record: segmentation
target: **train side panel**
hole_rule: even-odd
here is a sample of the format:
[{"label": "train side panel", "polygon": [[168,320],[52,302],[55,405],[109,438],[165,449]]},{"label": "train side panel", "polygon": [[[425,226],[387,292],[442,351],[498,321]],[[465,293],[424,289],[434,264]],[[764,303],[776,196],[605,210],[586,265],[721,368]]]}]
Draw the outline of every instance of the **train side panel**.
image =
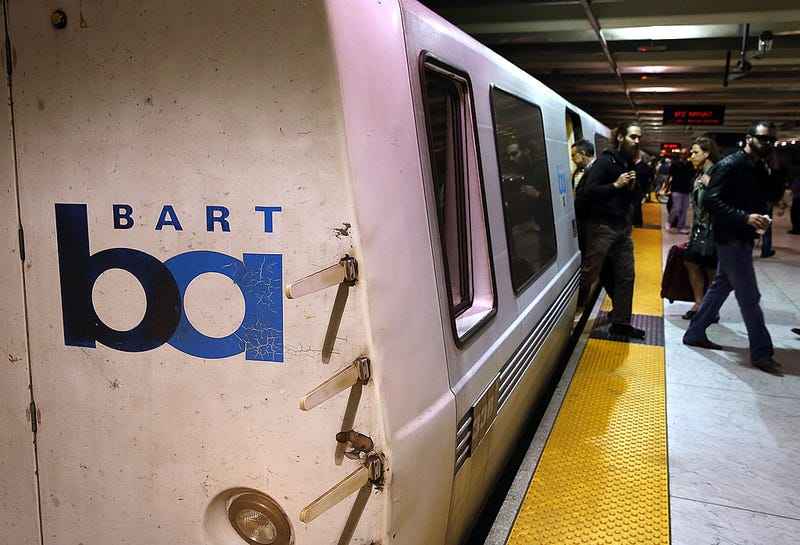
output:
[{"label": "train side panel", "polygon": [[[446,543],[459,544],[465,537],[514,446],[521,429],[549,379],[571,331],[576,298],[579,263],[570,180],[569,158],[565,126],[565,101],[550,90],[415,3],[405,3],[408,60],[415,99],[418,126],[424,127],[424,99],[420,74],[421,56],[430,56],[469,78],[477,128],[481,169],[491,244],[497,313],[466,342],[460,342],[446,326],[444,335],[450,384],[456,398],[457,451]],[[514,286],[512,280],[510,239],[503,219],[510,202],[500,187],[509,128],[493,108],[496,93],[540,113],[543,147],[537,148],[541,160],[545,154],[557,250],[553,259],[526,285]],[[441,257],[437,261],[437,278],[442,316],[447,316],[448,287],[443,280],[445,266]],[[419,138],[427,184],[431,186],[426,136]],[[431,222],[434,253],[442,251],[436,221]],[[488,431],[475,424],[486,411],[489,416]],[[435,218],[434,196],[428,193],[429,213]],[[475,213],[472,221],[485,221]],[[513,130],[524,131],[519,125]]]},{"label": "train side panel", "polygon": [[[36,420],[35,408],[31,404],[29,359],[26,343],[26,326],[22,252],[12,134],[11,111],[7,106],[0,110],[0,125],[5,136],[0,145],[0,278],[4,290],[0,299],[0,413],[0,507],[0,543],[31,545],[40,541],[37,514],[38,506],[33,427]],[[3,85],[2,104],[11,104],[8,85]]]},{"label": "train side panel", "polygon": [[453,454],[455,449],[453,393],[449,390],[441,313],[438,298],[432,243],[428,227],[431,210],[425,208],[425,181],[422,177],[415,121],[415,105],[411,99],[408,67],[404,49],[404,32],[399,3],[365,2],[329,3],[347,123],[347,145],[352,157],[353,185],[363,244],[362,293],[370,315],[375,365],[375,387],[380,393],[382,416],[385,425],[388,466],[386,493],[387,522],[386,543],[440,543],[444,540],[452,479]]},{"label": "train side panel", "polygon": [[[4,438],[30,446],[28,371],[41,421],[35,436],[37,448],[3,451],[3,514],[21,535],[3,533],[0,543],[39,543],[37,519],[41,518],[43,542],[243,544],[227,513],[254,492],[275,501],[281,545],[462,543],[551,373],[571,330],[579,263],[570,185],[564,100],[414,1],[236,1],[225,4],[67,0],[59,9],[37,0],[9,7],[9,36],[16,58],[12,78],[17,157],[0,158],[3,179],[2,276],[10,290],[4,301],[0,343],[12,363],[1,370]],[[458,318],[446,248],[453,242],[441,215],[444,199],[434,174],[428,81],[433,76],[465,94],[466,157],[468,218],[474,300],[469,320]],[[535,135],[549,195],[551,248],[523,282],[513,267],[516,254],[509,217],[507,144],[513,131]],[[375,481],[331,501],[351,473],[361,483],[364,467],[379,468]],[[342,258],[357,264],[355,282],[321,281],[343,273]],[[27,253],[23,268],[16,253],[17,201]],[[341,385],[367,358],[372,376],[352,385]],[[533,127],[514,123],[516,110],[532,113]],[[19,196],[15,194],[13,159],[19,169]],[[20,516],[12,502],[30,510]]]},{"label": "train side panel", "polygon": [[[340,93],[326,12],[322,3],[237,1],[232,3],[72,1],[60,5],[68,24],[59,29],[52,5],[41,1],[9,5],[9,32],[16,59],[12,79],[18,155],[21,217],[25,233],[31,371],[35,400],[41,416],[37,437],[43,543],[242,543],[228,520],[227,506],[249,489],[268,494],[285,514],[297,544],[338,543],[344,534],[366,543],[383,534],[382,495],[356,508],[353,494],[307,525],[297,518],[306,505],[360,466],[334,438],[346,425],[385,445],[373,387],[360,388],[358,397],[346,391],[307,412],[300,411],[299,398],[361,356],[371,356],[368,322],[359,288],[321,290],[299,299],[284,299],[285,285],[337,263],[346,255],[361,259]],[[2,347],[22,360],[3,368],[22,371],[9,382],[17,430],[25,415],[24,336],[15,325],[12,345]],[[18,273],[9,259],[10,286],[13,324],[23,324]],[[3,255],[13,254],[14,206],[4,216]],[[31,483],[15,486],[21,504],[30,503]],[[30,466],[13,457],[22,480],[30,480]],[[4,531],[1,543],[19,543],[16,533]],[[29,526],[38,518],[28,510]],[[5,167],[3,188],[10,187]]]}]

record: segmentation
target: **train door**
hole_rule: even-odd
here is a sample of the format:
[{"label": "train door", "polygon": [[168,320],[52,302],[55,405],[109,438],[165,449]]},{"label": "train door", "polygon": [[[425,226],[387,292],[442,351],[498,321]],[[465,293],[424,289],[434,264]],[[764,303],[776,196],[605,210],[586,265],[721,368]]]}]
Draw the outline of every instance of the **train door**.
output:
[{"label": "train door", "polygon": [[431,165],[431,192],[436,200],[434,209],[440,246],[434,250],[441,253],[443,274],[449,297],[446,306],[450,330],[447,335],[461,356],[448,362],[452,384],[459,384],[470,369],[457,366],[456,360],[477,361],[477,354],[470,353],[469,338],[480,333],[496,310],[495,290],[488,234],[488,226],[482,180],[478,159],[477,136],[471,85],[466,74],[431,57],[424,59],[422,72],[428,148]]},{"label": "train door", "polygon": [[[546,286],[556,279],[555,235],[550,191],[543,191],[542,207],[550,211],[540,238],[533,221],[510,226],[504,204],[514,197],[503,193],[505,182],[513,192],[521,185],[504,166],[512,136],[504,131],[513,125],[536,149],[529,152],[542,162],[535,167],[549,190],[541,109],[492,86],[499,79],[511,79],[493,60],[478,53],[468,41],[454,40],[447,29],[431,29],[428,22],[409,11],[406,15],[406,44],[413,90],[419,105],[417,117],[427,203],[440,293],[448,374],[456,405],[456,445],[448,543],[459,543],[465,536],[458,532],[469,528],[504,463],[526,414],[535,400],[541,378],[550,372],[549,363],[534,365],[531,360],[551,349],[537,350],[548,334],[539,313],[554,305],[534,285]],[[529,267],[515,256],[529,256],[537,263]],[[510,178],[500,182],[500,170]],[[507,237],[507,227],[516,233]]]},{"label": "train door", "polygon": [[[27,323],[25,308],[23,268],[23,249],[18,206],[16,172],[14,158],[14,139],[4,138],[0,147],[0,281],[2,288],[0,299],[0,416],[0,517],[0,545],[32,545],[40,543],[40,539],[34,441],[37,419],[30,388],[30,367],[29,353],[26,345]],[[6,135],[14,135],[10,108],[5,107],[0,110],[0,125]],[[11,105],[10,86],[2,85],[2,103]],[[3,55],[3,61],[10,57]],[[4,18],[6,5],[4,1]]]},{"label": "train door", "polygon": [[[421,74],[430,172],[428,193],[436,205],[428,207],[433,221],[433,240],[440,242],[433,252],[439,255],[439,267],[443,274],[445,298],[439,297],[447,323],[444,331],[448,359],[447,364],[451,387],[455,395],[458,417],[454,473],[458,472],[486,433],[496,413],[500,383],[491,376],[492,365],[482,365],[486,345],[471,339],[484,333],[496,312],[496,298],[482,176],[478,159],[478,142],[471,84],[467,74],[429,55],[423,59]],[[488,482],[483,482],[470,489],[471,497],[456,487],[453,496],[453,504],[471,503],[482,494]],[[451,516],[463,515],[465,511],[451,507]],[[451,527],[464,528],[463,520]]]}]

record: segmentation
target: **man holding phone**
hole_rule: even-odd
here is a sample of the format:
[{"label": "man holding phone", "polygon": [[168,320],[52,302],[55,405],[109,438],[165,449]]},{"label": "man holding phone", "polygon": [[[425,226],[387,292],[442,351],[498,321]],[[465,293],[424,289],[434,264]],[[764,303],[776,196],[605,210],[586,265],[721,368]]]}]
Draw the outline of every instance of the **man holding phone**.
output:
[{"label": "man holding phone", "polygon": [[646,332],[631,325],[633,291],[635,276],[631,217],[632,207],[637,199],[642,198],[636,187],[635,161],[639,158],[639,144],[642,134],[641,126],[635,121],[621,123],[612,133],[611,138],[613,145],[604,151],[589,171],[584,195],[592,204],[586,223],[586,248],[581,270],[579,304],[585,304],[591,287],[598,278],[607,257],[613,262],[614,290],[611,296],[613,308],[609,314],[611,334],[638,339],[644,338]]},{"label": "man holding phone", "polygon": [[781,173],[775,167],[773,148],[776,141],[776,125],[770,121],[757,121],[749,127],[743,147],[715,164],[709,172],[710,180],[702,204],[712,217],[716,252],[719,262],[715,276],[683,338],[683,343],[690,346],[717,350],[723,347],[707,338],[706,331],[732,290],[735,294],[748,335],[751,365],[771,374],[780,375],[779,364],[773,359],[774,349],[760,304],[760,296],[752,256],[755,238],[769,227],[771,220],[767,214],[771,203],[781,199],[784,189]]}]

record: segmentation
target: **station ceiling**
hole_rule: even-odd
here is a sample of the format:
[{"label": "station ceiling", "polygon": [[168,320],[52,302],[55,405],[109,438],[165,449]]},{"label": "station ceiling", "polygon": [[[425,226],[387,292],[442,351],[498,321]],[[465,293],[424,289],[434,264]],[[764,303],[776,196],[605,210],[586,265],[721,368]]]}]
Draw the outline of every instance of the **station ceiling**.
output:
[{"label": "station ceiling", "polygon": [[[742,137],[751,121],[771,118],[778,126],[778,137],[800,137],[800,0],[527,0],[422,0],[422,3],[520,67],[587,112],[611,127],[621,121],[636,118],[643,124],[644,148],[656,154],[664,142],[678,143],[686,147],[696,135],[711,134],[722,144],[730,145]],[[722,124],[714,123],[721,113]]]}]

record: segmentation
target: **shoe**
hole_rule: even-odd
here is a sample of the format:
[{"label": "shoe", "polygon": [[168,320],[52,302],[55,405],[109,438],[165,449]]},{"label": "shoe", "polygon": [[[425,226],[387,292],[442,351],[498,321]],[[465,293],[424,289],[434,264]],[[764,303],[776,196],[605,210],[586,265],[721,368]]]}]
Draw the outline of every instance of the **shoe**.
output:
[{"label": "shoe", "polygon": [[672,228],[672,225],[668,222],[667,221],[664,225],[665,229],[666,229],[668,230]]},{"label": "shoe", "polygon": [[800,328],[792,328],[791,331],[796,334],[800,335]]},{"label": "shoe", "polygon": [[707,339],[700,341],[688,341],[684,338],[683,344],[690,346],[714,350],[722,350],[723,348],[722,346],[711,341]]},{"label": "shoe", "polygon": [[772,256],[776,253],[774,249],[770,249],[765,251],[763,250],[762,249],[761,258],[767,258]]},{"label": "shoe", "polygon": [[796,230],[792,229],[790,230],[788,230],[787,233],[792,234],[800,234],[800,230]]},{"label": "shoe", "polygon": [[645,339],[645,331],[634,327],[629,324],[613,324],[609,330],[612,334],[624,336],[637,339]]},{"label": "shoe", "polygon": [[688,234],[691,232],[687,229],[681,229],[680,228],[679,233],[684,234]]},{"label": "shoe", "polygon": [[[682,317],[684,319],[690,320],[696,315],[697,311],[692,310],[688,310]],[[711,322],[712,323],[719,323],[720,319],[720,315],[716,315]]]},{"label": "shoe", "polygon": [[778,376],[783,376],[779,369],[780,368],[780,364],[771,358],[767,358],[758,362],[753,363],[754,367],[755,367],[767,373],[772,374]]}]

